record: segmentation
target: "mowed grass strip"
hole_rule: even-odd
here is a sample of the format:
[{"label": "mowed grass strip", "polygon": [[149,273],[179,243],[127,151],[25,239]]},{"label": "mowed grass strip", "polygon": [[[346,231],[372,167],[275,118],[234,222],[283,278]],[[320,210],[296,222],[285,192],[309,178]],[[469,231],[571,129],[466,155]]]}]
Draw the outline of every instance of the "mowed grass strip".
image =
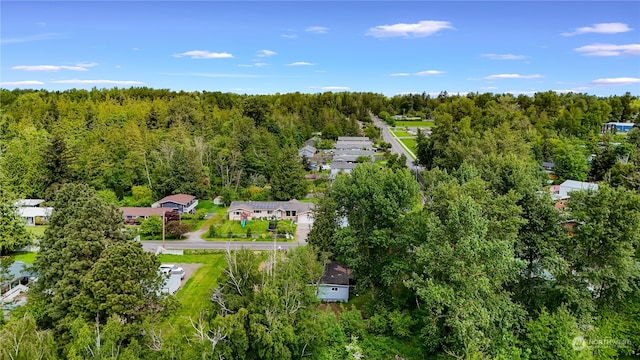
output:
[{"label": "mowed grass strip", "polygon": [[435,122],[431,121],[397,121],[396,120],[395,125],[399,127],[433,127]]},{"label": "mowed grass strip", "polygon": [[159,259],[161,263],[186,263],[203,264],[189,278],[183,286],[176,294],[176,299],[181,303],[181,307],[175,313],[174,318],[178,318],[189,317],[196,318],[202,310],[205,310],[210,304],[212,291],[217,285],[217,281],[226,265],[225,257],[223,253],[214,253],[210,254],[198,254],[172,255],[160,255]]},{"label": "mowed grass strip", "polygon": [[401,131],[397,130],[399,131],[393,131],[396,136],[399,137],[411,137],[416,135],[410,133],[406,131]]},{"label": "mowed grass strip", "polygon": [[414,138],[400,138],[402,139],[398,139],[411,150],[414,154],[417,152],[416,139]]}]

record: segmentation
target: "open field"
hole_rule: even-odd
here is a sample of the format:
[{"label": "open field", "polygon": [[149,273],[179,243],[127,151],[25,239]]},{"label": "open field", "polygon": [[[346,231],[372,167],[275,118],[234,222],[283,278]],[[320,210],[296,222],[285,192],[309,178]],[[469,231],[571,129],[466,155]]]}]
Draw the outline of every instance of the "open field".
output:
[{"label": "open field", "polygon": [[398,139],[405,145],[415,154],[417,149],[416,148],[416,142],[415,138],[401,138],[403,139]]},{"label": "open field", "polygon": [[22,261],[27,264],[32,264],[34,261],[37,254],[36,252],[17,252],[10,256],[15,261]]},{"label": "open field", "polygon": [[215,252],[197,254],[186,252],[185,255],[161,255],[158,257],[161,263],[183,263],[202,264],[183,286],[176,294],[176,299],[180,302],[181,306],[176,312],[173,318],[178,319],[188,316],[196,318],[200,312],[208,307],[212,291],[217,285],[217,280],[226,265],[226,261],[223,253],[219,252]]},{"label": "open field", "polygon": [[396,121],[395,124],[398,127],[432,127],[434,126],[434,122],[432,121]]},{"label": "open field", "polygon": [[410,137],[415,136],[414,134],[410,134],[409,132],[402,130],[393,131],[393,133],[398,137]]},{"label": "open field", "polygon": [[33,226],[25,226],[26,229],[32,234],[35,239],[41,239],[44,237],[44,233],[48,226],[44,225],[37,225]]}]

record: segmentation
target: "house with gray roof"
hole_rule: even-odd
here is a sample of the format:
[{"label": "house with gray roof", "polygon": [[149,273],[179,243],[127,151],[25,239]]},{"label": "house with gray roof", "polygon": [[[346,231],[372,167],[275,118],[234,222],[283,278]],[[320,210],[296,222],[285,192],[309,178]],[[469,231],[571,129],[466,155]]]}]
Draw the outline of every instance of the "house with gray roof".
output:
[{"label": "house with gray roof", "polygon": [[358,164],[359,163],[351,162],[333,162],[331,165],[331,170],[330,177],[329,175],[330,180],[334,180],[340,172],[341,173],[350,173]]},{"label": "house with gray roof", "polygon": [[229,220],[239,221],[245,219],[247,220],[258,219],[292,220],[298,223],[305,223],[309,224],[313,223],[313,209],[315,204],[302,202],[293,199],[288,201],[236,201],[232,202],[227,212]]},{"label": "house with gray roof", "polygon": [[328,302],[348,302],[349,298],[349,291],[351,274],[351,270],[344,264],[334,261],[333,261],[325,265],[324,273],[318,285],[317,296],[320,300]]},{"label": "house with gray roof", "polygon": [[317,150],[316,148],[310,145],[305,145],[303,148],[299,149],[298,153],[300,157],[307,156],[305,157],[310,158],[312,157],[316,154]]},{"label": "house with gray roof", "polygon": [[18,215],[24,220],[26,225],[33,225],[46,223],[47,219],[51,216],[53,209],[52,207],[45,207],[40,205],[45,201],[42,199],[22,199],[14,202],[15,207],[16,205]]}]

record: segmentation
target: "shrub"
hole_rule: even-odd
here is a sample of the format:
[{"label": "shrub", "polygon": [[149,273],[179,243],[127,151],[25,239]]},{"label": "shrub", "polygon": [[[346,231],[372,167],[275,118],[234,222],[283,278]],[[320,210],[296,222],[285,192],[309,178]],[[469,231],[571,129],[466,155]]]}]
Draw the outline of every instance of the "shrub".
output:
[{"label": "shrub", "polygon": [[360,336],[364,333],[365,327],[365,323],[362,318],[361,311],[356,309],[341,312],[340,323],[346,335],[349,336],[355,335],[356,336]]},{"label": "shrub", "polygon": [[371,333],[375,334],[379,334],[379,335],[387,333],[389,329],[388,314],[385,310],[384,312],[379,312],[370,317],[369,322],[369,329]]},{"label": "shrub", "polygon": [[139,230],[140,234],[144,235],[148,235],[150,236],[160,234],[162,231],[162,219],[158,216],[151,216],[142,222]]},{"label": "shrub", "polygon": [[208,237],[213,238],[217,236],[218,234],[218,230],[216,226],[216,225],[213,224],[209,226],[209,228]]},{"label": "shrub", "polygon": [[411,335],[411,328],[414,324],[413,318],[406,312],[401,312],[395,309],[389,316],[389,320],[391,327],[393,335],[399,337],[407,337]]},{"label": "shrub", "polygon": [[166,233],[175,238],[179,239],[182,235],[186,233],[190,230],[189,226],[185,224],[178,221],[170,221],[166,224],[165,229]]},{"label": "shrub", "polygon": [[252,236],[252,233],[250,228],[248,228],[246,233],[246,237],[249,238],[253,237]]}]

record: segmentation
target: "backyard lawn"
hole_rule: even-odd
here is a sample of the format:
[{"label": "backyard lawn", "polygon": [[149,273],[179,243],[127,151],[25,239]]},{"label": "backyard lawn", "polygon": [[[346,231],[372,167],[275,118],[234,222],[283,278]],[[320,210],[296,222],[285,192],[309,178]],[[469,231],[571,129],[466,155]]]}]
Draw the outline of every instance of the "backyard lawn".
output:
[{"label": "backyard lawn", "polygon": [[44,237],[44,233],[48,226],[44,225],[36,225],[34,226],[25,226],[26,229],[33,235],[35,239],[41,239]]},{"label": "backyard lawn", "polygon": [[[266,239],[272,240],[272,235],[268,230],[269,221],[267,220],[255,219],[247,222],[244,228],[242,226],[240,221],[234,221],[222,219],[215,222],[217,237],[215,238],[205,238],[208,240],[218,239],[228,241],[229,237],[228,234],[231,233],[234,238],[247,238],[247,234],[250,229],[251,236],[248,238],[257,240]],[[279,233],[283,233],[287,231],[294,234],[296,225],[289,221],[277,221],[277,228]],[[208,236],[207,232],[204,237]]]},{"label": "backyard lawn", "polygon": [[432,121],[396,121],[395,124],[398,127],[432,127],[434,126],[434,122]]},{"label": "backyard lawn", "polygon": [[210,304],[212,291],[217,285],[217,279],[222,273],[226,265],[225,254],[221,252],[197,254],[185,252],[185,255],[160,255],[158,258],[161,263],[184,263],[203,264],[189,278],[180,290],[176,294],[176,299],[181,303],[181,307],[176,312],[174,318],[180,318],[184,316],[190,316],[195,319],[201,310],[205,310]]},{"label": "backyard lawn", "polygon": [[11,258],[15,261],[21,261],[27,264],[32,264],[34,261],[37,254],[36,252],[16,252],[11,255]]}]

